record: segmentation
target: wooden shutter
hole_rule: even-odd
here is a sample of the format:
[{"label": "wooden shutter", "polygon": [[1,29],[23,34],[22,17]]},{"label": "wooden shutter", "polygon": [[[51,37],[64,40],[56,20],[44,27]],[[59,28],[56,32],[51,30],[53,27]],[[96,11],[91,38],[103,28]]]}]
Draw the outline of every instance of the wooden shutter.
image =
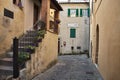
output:
[{"label": "wooden shutter", "polygon": [[76,17],[78,17],[79,13],[77,8],[76,11]]},{"label": "wooden shutter", "polygon": [[75,38],[76,36],[76,29],[70,29],[70,38]]},{"label": "wooden shutter", "polygon": [[80,17],[84,16],[83,15],[83,12],[82,14],[83,10],[81,8],[80,10]]},{"label": "wooden shutter", "polygon": [[68,9],[68,17],[70,17],[70,9]]},{"label": "wooden shutter", "polygon": [[90,17],[90,8],[88,8],[88,17]]}]

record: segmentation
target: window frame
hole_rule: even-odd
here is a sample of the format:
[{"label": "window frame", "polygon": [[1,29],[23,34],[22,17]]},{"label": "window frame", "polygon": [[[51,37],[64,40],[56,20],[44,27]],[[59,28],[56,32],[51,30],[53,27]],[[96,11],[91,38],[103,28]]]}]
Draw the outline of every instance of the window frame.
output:
[{"label": "window frame", "polygon": [[23,5],[22,0],[13,0],[13,4],[17,6],[22,9],[23,7]]},{"label": "window frame", "polygon": [[[78,17],[79,15],[79,9],[75,8],[68,8],[68,12],[66,13],[68,13],[68,17]],[[72,15],[72,13],[73,13],[73,14]]]},{"label": "window frame", "polygon": [[70,38],[76,38],[76,28],[70,28]]}]

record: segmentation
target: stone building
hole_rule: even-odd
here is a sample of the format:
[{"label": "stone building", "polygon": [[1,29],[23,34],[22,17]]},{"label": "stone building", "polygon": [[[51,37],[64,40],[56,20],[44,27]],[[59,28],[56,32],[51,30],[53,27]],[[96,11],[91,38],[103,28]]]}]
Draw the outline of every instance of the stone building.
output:
[{"label": "stone building", "polygon": [[[13,66],[12,65],[14,61],[12,59],[13,51],[12,53],[13,42],[13,38],[16,37],[19,39],[19,43],[24,43],[22,47],[22,48],[18,46],[18,50],[26,51],[25,50],[26,46],[31,46],[31,41],[28,45],[27,43],[29,42],[27,38],[25,36],[29,37],[36,38],[35,36],[30,36],[35,34],[33,33],[37,33],[38,30],[44,29],[45,31],[44,38],[42,38],[42,41],[38,44],[38,47],[35,47],[35,51],[31,54],[29,54],[30,60],[26,61],[24,65],[25,67],[21,70],[20,71],[20,75],[19,77],[23,80],[24,77],[27,80],[29,80],[36,75],[41,72],[42,72],[51,66],[57,61],[58,45],[58,31],[59,27],[58,25],[60,20],[59,19],[59,11],[63,10],[62,9],[62,8],[58,3],[56,0],[0,0],[0,77],[4,78],[3,79],[12,77],[13,69],[12,70]],[[21,49],[24,48],[23,50]]]},{"label": "stone building", "polygon": [[73,54],[78,53],[76,54],[81,53],[87,51],[88,51],[89,47],[89,3],[88,1],[84,1],[84,2],[79,1],[75,0],[77,1],[69,0],[71,1],[66,1],[62,2],[64,1],[60,2],[62,1],[59,2],[62,7],[63,7],[64,11],[60,12],[60,18],[62,21],[60,25],[60,29],[59,40],[60,41],[59,44],[59,49],[60,49],[59,53],[62,54],[71,54],[71,53]]},{"label": "stone building", "polygon": [[120,25],[120,12],[119,5],[120,1],[119,0],[113,1],[115,0],[91,0],[90,3],[91,11],[90,26],[91,24],[90,29],[91,29],[90,32],[91,51],[91,54],[92,60],[97,66],[97,67],[102,75],[104,79],[105,80],[120,80],[120,75],[119,77],[120,71],[120,63],[119,65],[120,57]]}]

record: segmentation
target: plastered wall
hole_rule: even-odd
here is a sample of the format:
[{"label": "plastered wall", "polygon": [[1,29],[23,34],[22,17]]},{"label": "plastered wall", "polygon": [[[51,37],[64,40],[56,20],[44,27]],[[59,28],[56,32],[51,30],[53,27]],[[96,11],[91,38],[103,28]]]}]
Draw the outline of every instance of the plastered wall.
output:
[{"label": "plastered wall", "polygon": [[[6,51],[10,49],[12,42],[12,41],[15,36],[17,37],[21,35],[22,35],[24,28],[23,29],[24,25],[24,15],[23,10],[22,10],[17,6],[13,4],[11,0],[0,0],[0,54],[2,54],[6,52]],[[13,12],[14,14],[14,18],[12,19],[8,17],[4,16],[4,8],[5,8]]]},{"label": "plastered wall", "polygon": [[[62,6],[64,10],[61,12],[60,13],[60,21],[61,19],[60,28],[60,32],[59,36],[60,40],[60,53],[64,54],[68,54],[72,53],[71,46],[75,47],[74,48],[74,49],[73,53],[77,53],[84,52],[84,50],[88,50],[89,36],[89,17],[86,16],[80,17],[80,11],[81,7],[83,9],[88,9],[88,5],[86,4],[61,4],[61,6]],[[69,7],[71,9],[79,9],[79,17],[68,17],[68,11]],[[76,30],[76,38],[70,38],[70,30],[71,28],[75,28]],[[70,24],[77,24],[77,26],[71,27],[67,25]],[[87,23],[85,25],[85,21],[86,19]],[[66,45],[64,45],[64,42],[66,42]],[[80,49],[77,49],[77,47],[80,47]]]},{"label": "plastered wall", "polygon": [[119,5],[120,1],[119,0],[113,1],[115,0],[97,0],[96,4],[95,2],[94,5],[94,14],[93,16],[94,18],[92,22],[94,23],[90,26],[92,26],[91,30],[92,28],[92,36],[91,34],[92,39],[91,40],[93,44],[92,54],[93,62],[95,61],[96,41],[96,27],[98,23],[99,27],[99,44],[98,61],[98,68],[104,79],[105,80],[120,80],[120,75],[119,77],[120,71],[120,63],[119,65],[120,57],[120,53],[119,55],[120,51],[120,23],[119,25],[120,17],[119,19],[120,15],[119,16],[120,12]]}]

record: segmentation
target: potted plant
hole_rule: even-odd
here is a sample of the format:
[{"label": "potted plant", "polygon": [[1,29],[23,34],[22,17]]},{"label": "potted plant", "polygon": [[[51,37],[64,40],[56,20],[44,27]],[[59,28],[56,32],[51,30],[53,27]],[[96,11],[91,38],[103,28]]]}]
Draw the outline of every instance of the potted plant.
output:
[{"label": "potted plant", "polygon": [[38,35],[37,42],[41,42],[42,41],[42,37],[40,35],[39,37]]},{"label": "potted plant", "polygon": [[26,47],[28,52],[33,53],[35,52],[35,46],[32,46],[30,45]]},{"label": "potted plant", "polygon": [[40,36],[44,38],[44,34],[47,32],[44,30],[39,30],[38,32],[38,36]]},{"label": "potted plant", "polygon": [[55,20],[58,25],[61,21],[59,19],[55,19]]},{"label": "potted plant", "polygon": [[21,63],[22,63],[30,59],[30,54],[25,52],[20,52],[18,55],[18,62]]},{"label": "potted plant", "polygon": [[18,63],[20,69],[24,68],[25,67],[25,63],[26,61],[31,59],[31,57],[29,53],[24,52],[20,52],[18,55],[18,61],[19,65]]}]

